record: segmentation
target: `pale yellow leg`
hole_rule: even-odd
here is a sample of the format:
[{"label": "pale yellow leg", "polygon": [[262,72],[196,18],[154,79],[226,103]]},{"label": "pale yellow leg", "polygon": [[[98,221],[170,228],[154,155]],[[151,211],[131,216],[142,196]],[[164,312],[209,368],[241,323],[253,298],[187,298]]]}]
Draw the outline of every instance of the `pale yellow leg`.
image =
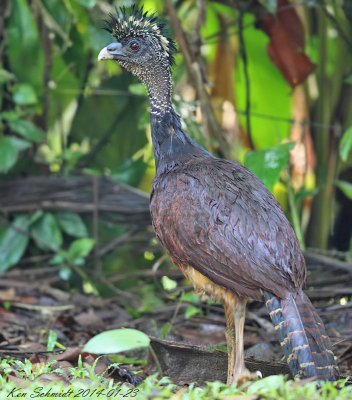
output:
[{"label": "pale yellow leg", "polygon": [[258,373],[252,373],[245,367],[244,358],[244,348],[243,333],[245,318],[245,312],[247,299],[235,296],[231,299],[225,299],[231,301],[224,301],[224,306],[227,325],[225,334],[228,348],[228,365],[227,384],[231,385],[235,383],[241,384],[249,380],[258,379]]}]

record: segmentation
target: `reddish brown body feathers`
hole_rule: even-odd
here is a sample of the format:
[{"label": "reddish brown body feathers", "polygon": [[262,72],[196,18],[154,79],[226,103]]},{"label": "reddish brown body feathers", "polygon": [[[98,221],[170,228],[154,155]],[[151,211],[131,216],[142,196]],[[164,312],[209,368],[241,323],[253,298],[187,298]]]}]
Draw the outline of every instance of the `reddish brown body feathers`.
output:
[{"label": "reddish brown body feathers", "polygon": [[151,210],[153,225],[160,240],[176,265],[183,266],[191,266],[215,283],[244,297],[262,300],[261,290],[269,291],[283,298],[289,292],[301,287],[305,277],[305,263],[296,238],[291,227],[278,203],[256,176],[244,167],[236,163],[217,159],[197,158],[156,177],[151,197]]}]

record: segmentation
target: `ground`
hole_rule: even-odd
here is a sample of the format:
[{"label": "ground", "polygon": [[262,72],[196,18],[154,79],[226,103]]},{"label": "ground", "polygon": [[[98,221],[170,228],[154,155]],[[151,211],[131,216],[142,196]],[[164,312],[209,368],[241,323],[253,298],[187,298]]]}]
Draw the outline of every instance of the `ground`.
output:
[{"label": "ground", "polygon": [[[62,287],[55,268],[43,267],[34,269],[14,268],[3,275],[0,284],[0,297],[3,305],[0,311],[0,351],[4,362],[1,372],[6,381],[19,385],[26,379],[46,384],[53,381],[70,384],[80,373],[75,374],[73,368],[80,370],[80,365],[91,366],[97,375],[103,374],[114,382],[128,382],[128,390],[148,377],[150,383],[158,371],[153,358],[146,349],[138,350],[114,360],[123,363],[117,368],[108,368],[112,360],[105,357],[99,359],[91,354],[84,353],[80,356],[83,345],[92,337],[102,331],[126,327],[139,329],[152,337],[151,343],[163,375],[168,376],[176,386],[172,388],[174,392],[193,384],[204,385],[210,381],[226,381],[226,361],[224,329],[225,317],[221,306],[210,302],[200,302],[177,270],[158,270],[152,273],[139,274],[138,279],[147,285],[151,281],[160,280],[162,276],[170,275],[177,286],[172,289],[154,293],[155,299],[161,298],[165,301],[151,311],[132,316],[134,308],[144,302],[132,292],[126,295],[130,299],[128,307],[124,296],[104,297],[66,292]],[[349,300],[352,294],[349,284],[351,275],[346,264],[344,270],[316,263],[310,266],[307,291],[317,308],[325,323],[332,340],[340,369],[343,376],[351,375],[352,359],[352,304]],[[258,302],[249,302],[245,330],[245,343],[248,368],[255,370],[260,369],[265,376],[289,373],[264,306]],[[50,373],[59,368],[62,372]],[[90,373],[81,373],[86,378]],[[138,371],[137,379],[133,371]],[[277,376],[269,379],[282,379]]]}]

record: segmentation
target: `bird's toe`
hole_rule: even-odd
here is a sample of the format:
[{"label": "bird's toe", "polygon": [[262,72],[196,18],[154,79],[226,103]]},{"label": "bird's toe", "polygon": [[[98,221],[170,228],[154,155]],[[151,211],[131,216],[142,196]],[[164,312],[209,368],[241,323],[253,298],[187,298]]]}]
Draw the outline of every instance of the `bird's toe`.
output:
[{"label": "bird's toe", "polygon": [[249,381],[252,381],[257,380],[262,378],[262,374],[260,371],[250,372],[250,371],[246,369],[234,374],[231,382],[226,382],[230,385],[234,385],[241,386]]}]

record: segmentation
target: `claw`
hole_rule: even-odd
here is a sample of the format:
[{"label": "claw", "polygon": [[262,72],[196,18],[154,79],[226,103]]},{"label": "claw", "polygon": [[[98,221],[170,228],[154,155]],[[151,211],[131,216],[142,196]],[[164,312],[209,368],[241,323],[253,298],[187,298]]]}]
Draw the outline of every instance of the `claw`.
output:
[{"label": "claw", "polygon": [[257,379],[262,379],[263,377],[261,371],[258,370],[254,373],[257,375]]},{"label": "claw", "polygon": [[236,384],[237,386],[241,386],[249,381],[254,381],[262,378],[262,374],[261,371],[250,372],[250,371],[246,369],[241,372],[237,374],[235,374],[232,378],[232,380],[227,382],[228,385],[232,385]]}]

